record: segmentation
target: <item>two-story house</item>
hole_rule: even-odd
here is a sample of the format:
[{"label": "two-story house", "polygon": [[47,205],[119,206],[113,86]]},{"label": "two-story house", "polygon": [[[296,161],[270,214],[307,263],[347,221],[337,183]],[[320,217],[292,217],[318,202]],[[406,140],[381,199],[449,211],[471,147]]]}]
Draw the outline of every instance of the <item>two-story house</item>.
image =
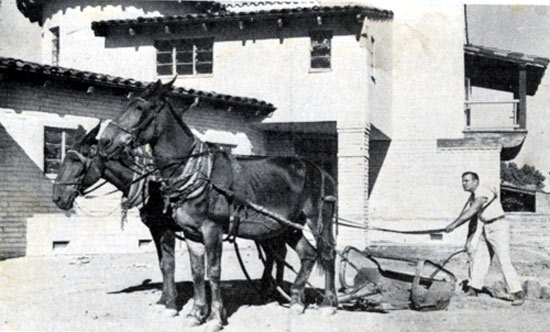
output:
[{"label": "two-story house", "polygon": [[[297,155],[309,158],[326,168],[338,180],[339,216],[369,225],[403,229],[417,229],[443,226],[459,211],[466,197],[460,186],[460,175],[467,170],[477,171],[483,180],[498,185],[500,161],[513,158],[526,134],[525,124],[527,95],[534,95],[549,60],[464,44],[464,11],[461,5],[406,4],[390,7],[383,5],[324,6],[310,2],[300,4],[280,2],[261,3],[86,1],[82,0],[40,1],[19,0],[20,9],[30,20],[39,22],[43,29],[42,51],[44,63],[149,81],[177,77],[177,86],[265,100],[277,110],[248,122],[239,122],[240,129],[224,126],[223,120],[208,122],[201,132],[206,139],[233,146],[237,153]],[[403,237],[339,228],[339,245],[362,245],[375,240],[459,243],[463,236],[461,232],[440,237]],[[474,99],[477,88],[511,92],[514,96],[504,104],[508,110],[496,111],[500,115],[515,112],[510,125],[487,123],[487,109],[501,104]],[[255,135],[240,133],[244,128]]]}]

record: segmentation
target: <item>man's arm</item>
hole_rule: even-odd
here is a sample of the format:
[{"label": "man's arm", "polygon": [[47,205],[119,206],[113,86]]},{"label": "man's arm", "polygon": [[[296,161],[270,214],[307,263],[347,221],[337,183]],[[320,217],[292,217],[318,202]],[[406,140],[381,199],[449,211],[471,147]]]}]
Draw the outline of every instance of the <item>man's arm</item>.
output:
[{"label": "man's arm", "polygon": [[463,224],[477,214],[481,210],[488,199],[487,197],[480,197],[475,199],[468,209],[462,211],[458,218],[455,220],[444,229],[448,233],[452,231]]}]

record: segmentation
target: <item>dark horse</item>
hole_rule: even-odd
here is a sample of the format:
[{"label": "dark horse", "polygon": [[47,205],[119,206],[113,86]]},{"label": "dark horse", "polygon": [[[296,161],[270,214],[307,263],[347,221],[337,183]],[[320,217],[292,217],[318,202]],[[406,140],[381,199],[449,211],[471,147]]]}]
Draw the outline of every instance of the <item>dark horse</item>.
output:
[{"label": "dark horse", "polygon": [[[332,312],[337,305],[335,289],[335,243],[332,227],[335,210],[335,182],[328,174],[309,161],[295,157],[267,157],[236,160],[221,150],[212,151],[194,135],[167,99],[166,94],[171,88],[172,82],[164,85],[159,80],[141,96],[130,101],[122,113],[107,126],[100,139],[100,154],[111,157],[132,146],[151,145],[156,166],[160,170],[164,184],[163,195],[175,210],[176,223],[183,228],[186,236],[200,237],[205,245],[212,298],[211,311],[209,317],[204,290],[204,283],[195,286],[195,292],[201,293],[188,319],[193,320],[193,324],[199,324],[207,320],[211,329],[220,329],[224,318],[220,289],[222,239],[223,233],[255,240],[277,237],[290,227],[261,213],[254,213],[251,218],[243,218],[240,223],[235,223],[232,217],[234,211],[247,210],[252,203],[295,223],[303,225],[308,232],[294,232],[294,236],[285,237],[286,241],[297,253],[301,261],[301,267],[297,277],[291,288],[291,310],[303,313],[305,306],[303,301],[305,285],[317,260],[325,274],[325,292],[322,306]],[[204,260],[192,265],[193,280],[203,280]]]},{"label": "dark horse", "polygon": [[[86,134],[80,127],[74,146],[67,152],[58,172],[53,188],[53,201],[60,209],[67,210],[72,208],[76,197],[96,183],[102,178],[120,190],[125,198],[129,199],[133,202],[127,208],[140,205],[140,216],[142,221],[149,229],[155,243],[163,279],[163,288],[161,297],[156,304],[165,306],[169,315],[177,314],[176,302],[177,292],[174,279],[175,265],[175,232],[182,231],[181,227],[173,221],[171,208],[163,214],[164,204],[158,183],[152,175],[142,176],[137,176],[136,167],[140,167],[143,174],[144,165],[138,165],[131,155],[122,155],[120,160],[111,160],[103,158],[97,153],[97,142],[96,137],[100,129],[99,125]],[[262,279],[262,294],[270,294],[272,285],[271,272],[275,258],[270,250],[280,250],[283,258],[286,253],[285,243],[283,239],[278,238],[260,243],[266,253],[265,267]],[[284,269],[284,262],[279,260],[277,264],[277,284],[281,285]],[[145,155],[142,162],[152,157]]]}]

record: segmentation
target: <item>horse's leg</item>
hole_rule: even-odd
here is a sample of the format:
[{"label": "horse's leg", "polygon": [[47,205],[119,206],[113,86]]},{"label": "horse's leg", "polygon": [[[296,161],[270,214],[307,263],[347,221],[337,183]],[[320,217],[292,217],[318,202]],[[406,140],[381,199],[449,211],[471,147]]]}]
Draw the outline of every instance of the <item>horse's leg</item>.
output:
[{"label": "horse's leg", "polygon": [[277,285],[282,287],[283,283],[284,275],[285,264],[284,260],[286,259],[287,251],[286,243],[283,238],[280,238],[278,242],[280,245],[277,252],[279,253],[278,258],[280,258],[276,260],[276,283]]},{"label": "horse's leg", "polygon": [[[286,243],[283,237],[279,237],[274,239],[262,242],[261,246],[266,254],[266,263],[261,282],[261,290],[265,297],[270,296],[276,296],[274,287],[282,286],[284,275],[284,260],[287,253]],[[276,276],[275,283],[273,283],[272,273],[273,267],[273,263],[276,263]]]},{"label": "horse's leg", "polygon": [[261,280],[261,291],[263,299],[264,303],[273,292],[273,288],[272,275],[273,265],[275,261],[275,258],[272,253],[272,249],[271,244],[268,239],[268,241],[264,241],[260,243],[261,248],[262,247],[265,254],[266,255],[264,269]]},{"label": "horse's leg", "polygon": [[159,261],[159,264],[163,278],[163,286],[161,298],[156,303],[165,307],[170,310],[169,314],[173,316],[177,315],[177,310],[176,303],[177,293],[174,276],[175,270],[175,238],[173,230],[163,227],[149,226],[156,248]]},{"label": "horse's leg", "polygon": [[291,303],[290,301],[291,311],[298,313],[303,313],[305,309],[304,298],[304,289],[315,263],[317,256],[315,249],[303,236],[296,240],[289,240],[288,242],[291,247],[295,250],[299,257],[301,262],[301,266],[297,276],[291,288]]},{"label": "horse's leg", "polygon": [[191,268],[194,292],[193,301],[193,307],[190,312],[186,315],[184,325],[188,327],[191,326],[196,326],[203,323],[208,314],[208,307],[205,288],[205,249],[204,244],[186,239]]},{"label": "horse's leg", "polygon": [[335,261],[336,255],[335,242],[332,230],[332,211],[323,211],[323,219],[324,225],[319,242],[319,248],[320,262],[325,274],[325,288],[324,297],[321,308],[325,314],[334,314],[338,304],[335,286]]},{"label": "horse's leg", "polygon": [[225,317],[225,312],[222,301],[221,294],[221,267],[222,245],[222,229],[212,221],[205,221],[201,228],[206,249],[207,262],[208,266],[208,273],[211,289],[211,312],[207,322],[206,331],[218,331],[222,328]]}]

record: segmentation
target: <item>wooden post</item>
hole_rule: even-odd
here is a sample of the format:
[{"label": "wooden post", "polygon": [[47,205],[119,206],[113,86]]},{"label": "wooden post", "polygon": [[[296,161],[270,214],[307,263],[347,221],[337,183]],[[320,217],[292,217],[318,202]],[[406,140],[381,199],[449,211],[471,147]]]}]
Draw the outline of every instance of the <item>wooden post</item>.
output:
[{"label": "wooden post", "polygon": [[527,90],[527,75],[525,66],[521,66],[519,73],[518,92],[519,96],[518,115],[518,122],[520,129],[526,129],[526,112]]}]

